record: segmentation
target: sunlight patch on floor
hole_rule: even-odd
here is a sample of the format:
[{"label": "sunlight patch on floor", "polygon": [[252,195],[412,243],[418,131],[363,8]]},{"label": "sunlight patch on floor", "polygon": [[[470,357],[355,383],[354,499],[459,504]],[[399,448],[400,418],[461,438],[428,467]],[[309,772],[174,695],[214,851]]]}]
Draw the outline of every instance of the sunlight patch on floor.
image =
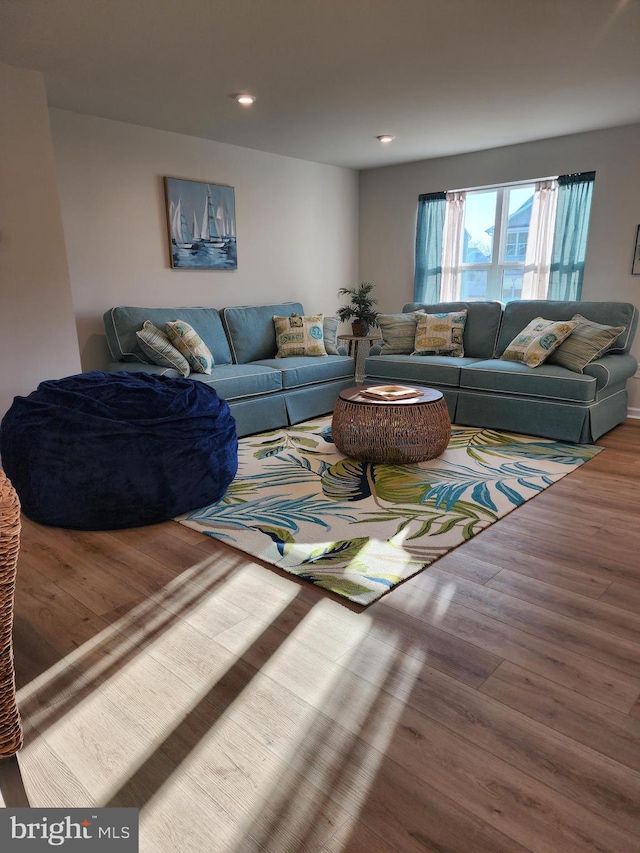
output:
[{"label": "sunlight patch on floor", "polygon": [[[378,656],[375,671],[370,680],[360,679],[345,669],[348,656],[359,656],[361,644],[367,639],[372,620],[365,614],[348,613],[336,603],[321,599],[271,653],[222,720],[203,737],[182,767],[255,839],[275,850],[306,849],[311,837],[320,840],[359,811],[366,799],[405,704],[386,692],[386,688],[407,696],[423,664],[420,651],[413,648],[411,657],[388,645]],[[259,653],[250,642],[260,635],[265,624],[257,619],[240,642],[240,628],[249,629],[248,622],[222,633],[215,641],[242,653],[249,662]],[[342,641],[340,664],[335,659]],[[359,737],[366,729],[366,741]]]},{"label": "sunlight patch on floor", "polygon": [[436,624],[442,620],[448,609],[456,589],[456,585],[454,581],[451,581],[444,584],[441,589],[438,590],[433,619],[434,624]]},{"label": "sunlight patch on floor", "polygon": [[[219,572],[211,588],[197,566],[188,575],[200,582],[179,580],[126,614],[20,691],[21,700],[29,704],[29,722],[41,725],[21,754],[29,786],[37,791],[35,805],[140,805],[144,840],[140,850],[178,849],[177,838],[193,850],[207,850],[213,831],[222,851],[319,849],[364,806],[426,654],[420,647],[398,648],[390,630],[385,644],[375,640],[375,620],[365,612],[353,612],[334,600],[306,596],[298,584],[255,565],[227,576]],[[197,814],[206,814],[206,837],[197,823]],[[357,665],[366,668],[366,678],[356,673]],[[52,784],[35,781],[44,774]]]},{"label": "sunlight patch on floor", "polygon": [[[33,726],[41,726],[48,746],[64,761],[82,785],[91,791],[95,804],[105,804],[138,767],[142,765],[237,662],[239,656],[212,643],[212,637],[201,628],[214,635],[247,618],[247,613],[221,597],[217,588],[208,592],[187,582],[180,591],[174,581],[161,592],[142,603],[19,691],[20,706],[28,716],[31,744],[27,744],[22,754],[27,763],[38,735]],[[296,595],[297,589],[293,583],[288,595],[262,601],[263,612],[272,620]]]},{"label": "sunlight patch on floor", "polygon": [[396,607],[409,615],[420,616],[427,612],[431,614],[435,623],[441,621],[447,613],[457,588],[455,576],[443,582],[441,578],[429,574],[428,567],[420,578],[420,584],[412,587],[411,596],[405,595],[398,596],[396,600]]}]

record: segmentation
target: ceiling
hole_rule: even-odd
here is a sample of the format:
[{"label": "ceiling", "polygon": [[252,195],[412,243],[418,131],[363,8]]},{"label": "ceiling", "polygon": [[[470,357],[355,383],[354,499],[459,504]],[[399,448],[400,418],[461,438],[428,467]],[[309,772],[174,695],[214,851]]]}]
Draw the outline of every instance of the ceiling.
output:
[{"label": "ceiling", "polygon": [[[640,122],[640,0],[0,0],[0,62],[43,71],[51,106],[329,164],[360,169],[489,148],[594,129]],[[231,95],[248,90],[258,97],[252,108],[240,107]],[[396,136],[392,144],[384,147],[375,138],[384,132]]]}]

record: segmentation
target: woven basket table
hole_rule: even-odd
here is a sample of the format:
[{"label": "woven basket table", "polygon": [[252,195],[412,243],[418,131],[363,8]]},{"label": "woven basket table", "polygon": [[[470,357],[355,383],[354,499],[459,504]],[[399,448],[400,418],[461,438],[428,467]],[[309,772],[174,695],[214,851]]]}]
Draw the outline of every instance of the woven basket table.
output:
[{"label": "woven basket table", "polygon": [[18,497],[11,483],[4,473],[0,470],[0,759],[14,755],[22,747],[22,732],[21,721],[16,702],[15,677],[12,638],[14,599],[17,564],[20,536],[20,505]]},{"label": "woven basket table", "polygon": [[441,392],[430,388],[415,388],[421,395],[411,399],[387,401],[373,400],[363,396],[361,387],[353,387],[341,391],[334,410],[332,424],[332,436],[336,446],[345,456],[363,461],[392,464],[408,464],[432,459],[442,454],[448,445],[451,434],[451,424],[447,407]]}]

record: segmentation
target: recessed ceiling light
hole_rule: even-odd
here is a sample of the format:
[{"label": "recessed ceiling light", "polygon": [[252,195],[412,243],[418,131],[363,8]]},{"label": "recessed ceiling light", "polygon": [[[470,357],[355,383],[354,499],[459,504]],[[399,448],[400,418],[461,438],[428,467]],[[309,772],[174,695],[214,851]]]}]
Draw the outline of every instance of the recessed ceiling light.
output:
[{"label": "recessed ceiling light", "polygon": [[384,134],[376,137],[382,144],[388,144],[392,142],[394,138],[394,136],[388,134]]},{"label": "recessed ceiling light", "polygon": [[234,95],[235,98],[241,105],[246,106],[252,105],[256,101],[256,97],[248,93],[242,93]]}]

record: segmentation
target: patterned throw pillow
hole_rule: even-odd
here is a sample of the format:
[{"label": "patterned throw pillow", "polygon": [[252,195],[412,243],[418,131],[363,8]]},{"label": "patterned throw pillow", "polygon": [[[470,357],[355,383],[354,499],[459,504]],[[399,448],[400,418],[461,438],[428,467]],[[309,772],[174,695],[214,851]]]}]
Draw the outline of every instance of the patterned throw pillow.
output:
[{"label": "patterned throw pillow", "polygon": [[501,359],[509,361],[519,362],[533,368],[542,364],[573,331],[578,324],[576,320],[566,321],[551,321],[537,316],[511,342],[502,354]]},{"label": "patterned throw pillow", "polygon": [[273,317],[276,335],[278,350],[275,358],[281,358],[297,356],[313,356],[326,357],[327,353],[324,345],[323,326],[323,315],[302,316],[295,314],[287,317],[277,316]]},{"label": "patterned throw pillow", "polygon": [[185,378],[189,376],[190,366],[187,360],[170,342],[166,334],[155,326],[151,321],[147,320],[140,331],[136,332],[140,348],[150,358],[154,364],[175,369]]},{"label": "patterned throw pillow", "polygon": [[467,317],[467,309],[456,312],[431,314],[417,314],[417,323],[414,346],[412,356],[441,355],[453,357],[464,357],[463,335]]},{"label": "patterned throw pillow", "polygon": [[339,355],[338,349],[337,336],[340,320],[336,317],[324,317],[323,324],[323,333],[325,350],[328,355]]},{"label": "patterned throw pillow", "polygon": [[411,354],[414,349],[417,321],[418,316],[422,316],[423,312],[409,312],[411,313],[380,314],[376,321],[381,331],[382,343],[380,355],[403,354]]},{"label": "patterned throw pillow", "polygon": [[210,374],[215,363],[212,354],[191,325],[184,321],[178,320],[166,322],[166,332],[170,341],[182,354],[187,360],[194,372]]},{"label": "patterned throw pillow", "polygon": [[619,336],[626,330],[625,326],[613,327],[596,323],[588,320],[578,313],[571,318],[579,323],[571,334],[552,354],[548,363],[558,364],[576,372],[582,373],[585,366],[598,358],[608,350]]}]

